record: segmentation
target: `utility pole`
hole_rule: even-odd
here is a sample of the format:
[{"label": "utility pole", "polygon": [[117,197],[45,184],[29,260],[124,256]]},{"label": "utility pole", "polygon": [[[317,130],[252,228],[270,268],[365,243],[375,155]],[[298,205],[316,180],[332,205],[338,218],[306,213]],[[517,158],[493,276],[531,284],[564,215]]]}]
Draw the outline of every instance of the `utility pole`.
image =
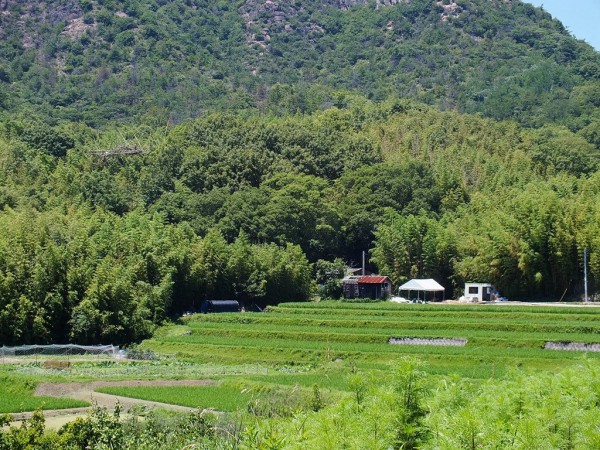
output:
[{"label": "utility pole", "polygon": [[362,276],[365,276],[365,251],[362,251]]},{"label": "utility pole", "polygon": [[587,248],[584,248],[584,302],[587,303],[588,301],[588,290],[587,269]]}]

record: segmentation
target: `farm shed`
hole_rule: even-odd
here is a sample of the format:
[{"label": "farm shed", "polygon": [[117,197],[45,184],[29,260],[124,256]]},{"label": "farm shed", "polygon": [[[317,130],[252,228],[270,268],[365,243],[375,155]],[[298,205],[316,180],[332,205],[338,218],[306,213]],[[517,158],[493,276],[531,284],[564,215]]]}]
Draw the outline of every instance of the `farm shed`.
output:
[{"label": "farm shed", "polygon": [[343,294],[345,298],[366,298],[381,299],[389,297],[391,294],[391,288],[392,284],[390,278],[386,276],[371,275],[367,276],[348,276],[342,280],[343,286]]},{"label": "farm shed", "polygon": [[444,300],[445,288],[438,283],[433,279],[412,279],[398,288],[398,293],[403,292],[407,292],[406,298],[411,299],[411,292],[416,292],[417,300],[427,300],[427,294],[429,293],[430,300],[438,300],[436,294],[441,292],[442,296],[441,300]]},{"label": "farm shed", "polygon": [[476,302],[489,301],[495,300],[498,296],[497,290],[492,284],[488,283],[465,283],[464,294],[465,300],[470,301]]},{"label": "farm shed", "polygon": [[209,313],[232,312],[239,312],[240,310],[239,302],[235,300],[205,300],[202,304],[200,309],[201,313]]}]

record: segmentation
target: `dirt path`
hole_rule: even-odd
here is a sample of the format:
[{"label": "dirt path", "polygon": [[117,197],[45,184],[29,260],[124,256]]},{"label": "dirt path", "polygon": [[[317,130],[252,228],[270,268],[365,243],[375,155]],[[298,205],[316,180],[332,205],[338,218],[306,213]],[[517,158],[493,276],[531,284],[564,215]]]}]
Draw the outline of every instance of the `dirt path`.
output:
[{"label": "dirt path", "polygon": [[[66,383],[41,383],[36,387],[35,396],[42,396],[70,398],[88,402],[92,404],[112,410],[118,401],[125,413],[135,406],[143,405],[148,408],[162,408],[186,412],[194,411],[195,408],[131,398],[96,392],[95,390],[102,387],[127,387],[150,386],[208,386],[215,383],[210,380],[131,380],[125,381],[72,382]],[[78,408],[51,410],[45,410],[44,415],[47,420],[46,424],[50,428],[60,427],[64,423],[86,414],[90,411],[91,407]],[[12,414],[16,421],[26,420],[31,417],[32,411],[23,413]]]}]

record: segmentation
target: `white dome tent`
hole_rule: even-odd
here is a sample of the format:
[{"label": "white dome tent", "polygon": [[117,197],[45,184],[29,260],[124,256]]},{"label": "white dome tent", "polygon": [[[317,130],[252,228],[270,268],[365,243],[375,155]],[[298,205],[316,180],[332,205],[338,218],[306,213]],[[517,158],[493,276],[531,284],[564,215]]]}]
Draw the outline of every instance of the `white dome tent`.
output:
[{"label": "white dome tent", "polygon": [[[433,292],[433,298],[435,301],[435,293],[442,292],[442,301],[445,296],[445,288],[433,279],[413,279],[401,285],[398,289],[398,295],[404,291],[408,292],[406,298],[410,299],[410,292],[417,292],[417,300],[422,300],[426,300],[426,296],[427,292]],[[421,299],[421,293],[423,293],[423,298]]]}]

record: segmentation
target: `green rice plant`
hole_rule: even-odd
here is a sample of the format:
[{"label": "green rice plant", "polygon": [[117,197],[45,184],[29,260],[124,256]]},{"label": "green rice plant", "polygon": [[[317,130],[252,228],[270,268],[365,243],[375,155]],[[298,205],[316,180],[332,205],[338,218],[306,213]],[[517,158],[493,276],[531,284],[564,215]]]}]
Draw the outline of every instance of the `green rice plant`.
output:
[{"label": "green rice plant", "polygon": [[[393,363],[405,355],[412,355],[429,362],[428,371],[437,374],[455,374],[478,377],[497,376],[511,366],[535,369],[553,369],[574,364],[584,356],[591,360],[599,360],[600,354],[543,350],[546,341],[600,343],[600,315],[592,308],[574,308],[474,305],[402,305],[386,303],[358,304],[335,302],[315,303],[291,303],[269,308],[267,313],[195,315],[185,319],[185,325],[158,333],[142,345],[162,351],[175,352],[179,357],[196,363],[210,362],[222,364],[257,363],[267,367],[298,366],[322,367],[335,361],[355,361],[357,367],[386,370],[386,364]],[[403,337],[426,338],[464,338],[468,340],[466,347],[446,347],[403,345],[389,345],[389,339]]]},{"label": "green rice plant", "polygon": [[235,338],[259,338],[311,340],[326,340],[346,342],[385,343],[392,337],[467,338],[472,342],[477,341],[477,345],[482,345],[485,340],[493,341],[493,346],[522,347],[540,348],[547,340],[558,341],[581,341],[589,343],[600,342],[600,334],[594,333],[574,333],[567,323],[565,328],[553,333],[546,332],[508,331],[500,329],[479,329],[471,330],[467,328],[454,327],[453,329],[445,329],[442,324],[428,324],[432,326],[416,328],[411,323],[399,323],[396,328],[382,329],[374,324],[369,324],[354,328],[330,327],[326,325],[288,325],[283,328],[277,324],[263,323],[252,323],[241,326],[227,323],[209,323],[192,328],[191,333],[182,339],[187,342],[197,342],[207,336],[217,336]]},{"label": "green rice plant", "polygon": [[[325,314],[318,317],[284,316],[273,317],[267,314],[247,314],[238,316],[230,316],[220,317],[216,315],[208,316],[203,319],[204,323],[229,323],[242,325],[255,324],[277,324],[283,326],[313,326],[343,328],[353,328],[376,327],[382,329],[402,328],[427,329],[435,328],[469,330],[494,330],[502,332],[517,331],[523,332],[558,333],[565,331],[571,333],[600,334],[600,323],[569,322],[568,316],[551,323],[541,323],[532,317],[520,321],[510,320],[502,320],[498,318],[494,321],[464,321],[459,318],[451,320],[438,320],[434,315],[427,320],[416,320],[410,316],[401,320],[385,316],[376,318],[365,317],[359,314],[341,319],[329,317]],[[192,331],[201,326],[199,322],[190,327]]]},{"label": "green rice plant", "polygon": [[555,306],[503,305],[479,304],[450,305],[438,304],[400,304],[388,302],[382,302],[371,304],[352,304],[336,301],[324,301],[326,302],[282,303],[275,307],[269,307],[269,311],[277,311],[277,309],[295,310],[314,309],[334,310],[338,309],[355,310],[372,310],[395,311],[401,310],[418,311],[445,311],[456,314],[463,314],[466,312],[474,312],[487,311],[497,313],[509,313],[516,312],[530,314],[540,314],[540,313],[561,315],[568,314],[579,314],[598,315],[594,308],[584,307],[575,307],[563,308]]},{"label": "green rice plant", "polygon": [[406,355],[412,355],[429,362],[431,373],[450,374],[480,378],[500,375],[507,367],[527,367],[533,369],[555,369],[559,367],[572,365],[581,359],[581,355],[565,354],[568,352],[551,352],[535,349],[511,349],[476,347],[467,352],[463,348],[408,346],[367,346],[370,348],[360,348],[360,346],[340,347],[333,344],[326,346],[313,345],[313,349],[284,348],[265,347],[267,342],[253,346],[209,345],[190,345],[185,348],[185,357],[195,361],[214,361],[216,357],[223,364],[248,360],[274,366],[308,364],[314,367],[321,367],[325,361],[354,361],[358,367],[378,367],[383,369]]},{"label": "green rice plant", "polygon": [[[258,383],[245,380],[224,382],[216,386],[189,386],[131,387],[124,388],[118,387],[110,387],[98,389],[99,392],[140,399],[201,409],[211,409],[219,411],[244,411],[256,416],[265,417],[289,417],[297,410],[310,408],[312,390],[301,388],[297,386],[282,387],[269,383]],[[325,401],[320,396],[319,401]]]},{"label": "green rice plant", "polygon": [[14,379],[5,377],[0,377],[0,413],[16,413],[41,409],[49,410],[50,409],[60,409],[82,407],[89,406],[89,403],[72,399],[48,397],[38,397],[34,396],[34,392],[35,384],[30,382],[20,382]]},{"label": "green rice plant", "polygon": [[223,317],[219,315],[206,316],[187,322],[187,326],[179,326],[184,332],[162,332],[162,334],[177,335],[187,334],[195,329],[203,327],[207,324],[232,323],[251,324],[267,323],[271,324],[284,323],[288,324],[295,323],[304,323],[328,321],[332,323],[352,321],[359,319],[374,323],[394,322],[431,323],[452,323],[456,322],[472,324],[500,324],[509,323],[513,325],[524,326],[529,325],[533,322],[537,325],[560,325],[596,327],[600,327],[600,317],[594,318],[589,316],[567,315],[561,317],[555,316],[505,316],[498,314],[490,313],[478,315],[456,315],[428,313],[404,314],[389,313],[363,314],[353,311],[340,314],[328,311],[318,311],[314,314],[248,314],[243,317],[237,316]]},{"label": "green rice plant", "polygon": [[183,406],[200,409],[213,409],[223,411],[235,411],[241,409],[245,409],[247,404],[252,398],[252,393],[237,386],[221,385],[219,386],[170,386],[111,387],[99,388],[98,392],[127,397]]}]

